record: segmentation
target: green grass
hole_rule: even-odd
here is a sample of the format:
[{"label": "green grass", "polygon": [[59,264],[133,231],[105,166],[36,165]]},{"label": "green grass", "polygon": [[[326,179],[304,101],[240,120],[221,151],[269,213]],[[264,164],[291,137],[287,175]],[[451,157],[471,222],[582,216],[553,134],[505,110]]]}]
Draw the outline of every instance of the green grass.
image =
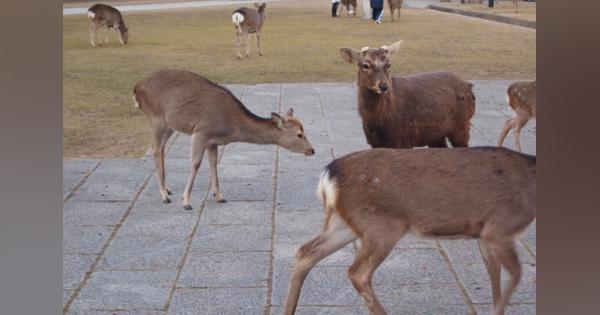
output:
[{"label": "green grass", "polygon": [[429,71],[452,71],[466,79],[518,79],[535,77],[535,31],[496,23],[485,22],[454,15],[423,10],[403,9],[401,21],[392,23],[387,15],[382,26],[357,18],[331,18],[329,1],[312,0],[300,2],[287,2],[268,4],[268,17],[263,28],[263,58],[257,55],[255,41],[252,42],[250,59],[236,60],[234,44],[234,29],[229,18],[234,7],[217,7],[204,9],[134,12],[123,14],[130,29],[130,41],[127,49],[119,46],[114,32],[110,34],[111,47],[91,48],[88,37],[88,21],[85,15],[63,17],[63,101],[64,141],[63,154],[65,158],[133,157],[142,155],[149,142],[149,131],[144,117],[132,105],[132,89],[136,82],[157,70],[165,68],[181,68],[197,72],[219,83],[324,82],[349,82],[355,79],[356,69],[341,60],[337,51],[339,47],[379,46],[403,39],[406,43],[393,61],[393,74],[403,75]]}]

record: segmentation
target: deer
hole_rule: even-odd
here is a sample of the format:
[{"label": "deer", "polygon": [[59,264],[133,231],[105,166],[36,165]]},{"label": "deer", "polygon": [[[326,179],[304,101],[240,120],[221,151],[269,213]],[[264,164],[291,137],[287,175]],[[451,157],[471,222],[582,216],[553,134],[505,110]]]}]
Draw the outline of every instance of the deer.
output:
[{"label": "deer", "polygon": [[396,10],[398,19],[400,19],[401,12],[401,8],[404,0],[388,0],[388,4],[390,8],[390,13],[392,21],[394,21],[394,10],[395,12]]},{"label": "deer", "polygon": [[[491,282],[495,315],[504,315],[504,309],[520,280],[522,271],[514,240],[536,217],[536,158],[504,148],[490,147],[451,148],[433,148],[420,150],[379,148],[351,153],[333,161],[325,167],[320,177],[317,195],[323,201],[325,217],[321,232],[297,249],[283,313],[287,315],[294,314],[305,278],[317,263],[355,240],[361,241],[353,263],[347,270],[348,277],[372,315],[387,315],[372,287],[372,278],[375,271],[405,234],[409,233],[421,238],[444,239],[476,239]],[[500,279],[501,267],[505,268],[511,278],[502,293]]]},{"label": "deer", "polygon": [[[513,5],[514,9],[514,12],[517,13],[518,13],[517,7],[518,5],[518,0],[512,0]],[[494,0],[494,5],[496,8],[498,4],[498,0]]]},{"label": "deer", "polygon": [[292,107],[284,117],[272,112],[270,118],[265,118],[255,115],[242,104],[228,89],[213,82],[196,73],[183,70],[162,70],[152,74],[135,85],[133,93],[134,106],[143,112],[148,121],[152,136],[152,156],[156,166],[156,174],[159,180],[161,200],[165,203],[170,203],[169,196],[171,192],[165,182],[165,145],[174,131],[191,135],[191,168],[183,195],[183,208],[191,211],[190,197],[195,177],[205,152],[207,152],[211,170],[211,192],[218,202],[226,202],[219,188],[217,172],[217,164],[218,146],[236,142],[242,142],[258,144],[275,144],[293,152],[311,156],[316,153],[306,136],[302,123],[294,117]]},{"label": "deer", "polygon": [[358,109],[367,143],[372,147],[409,148],[421,146],[438,147],[447,147],[446,138],[455,148],[468,146],[471,119],[475,111],[475,97],[472,91],[473,85],[448,72],[425,73],[404,77],[391,77],[391,57],[398,52],[403,41],[399,41],[391,45],[378,48],[363,47],[360,51],[352,48],[339,48],[341,59],[358,67],[357,84]]},{"label": "deer", "polygon": [[502,146],[504,140],[510,130],[514,128],[515,147],[521,153],[520,136],[521,129],[527,124],[527,122],[531,119],[536,117],[536,80],[532,81],[520,81],[512,83],[508,88],[506,97],[508,105],[514,113],[514,117],[507,120],[499,138],[497,146]]},{"label": "deer", "polygon": [[[87,10],[87,15],[91,23],[89,31],[90,40],[92,47],[96,47],[95,39],[97,41],[98,34],[98,30],[101,26],[105,26],[106,28],[104,44],[109,46],[108,33],[112,27],[118,34],[121,45],[126,46],[128,41],[129,36],[127,27],[120,11],[117,9],[111,6],[103,4],[94,4]],[[98,44],[102,45],[102,41]]]},{"label": "deer", "polygon": [[342,6],[346,8],[347,14],[349,17],[352,16],[356,16],[357,2],[356,0],[341,0]]},{"label": "deer", "polygon": [[232,15],[232,21],[236,30],[236,50],[238,59],[242,59],[240,51],[240,37],[247,34],[246,51],[246,58],[249,58],[250,48],[250,34],[254,33],[256,38],[259,56],[263,56],[260,43],[260,35],[263,23],[266,18],[266,3],[259,4],[255,3],[253,8],[242,7],[235,10]]}]

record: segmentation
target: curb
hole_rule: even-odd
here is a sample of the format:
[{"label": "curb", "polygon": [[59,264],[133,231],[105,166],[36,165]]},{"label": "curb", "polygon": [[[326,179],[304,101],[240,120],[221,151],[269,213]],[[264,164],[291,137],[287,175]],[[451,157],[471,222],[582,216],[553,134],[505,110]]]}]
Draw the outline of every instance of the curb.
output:
[{"label": "curb", "polygon": [[468,16],[478,18],[509,24],[529,28],[536,29],[536,21],[530,21],[509,17],[498,15],[480,12],[466,11],[466,10],[451,8],[441,6],[433,5],[428,5],[429,9]]}]

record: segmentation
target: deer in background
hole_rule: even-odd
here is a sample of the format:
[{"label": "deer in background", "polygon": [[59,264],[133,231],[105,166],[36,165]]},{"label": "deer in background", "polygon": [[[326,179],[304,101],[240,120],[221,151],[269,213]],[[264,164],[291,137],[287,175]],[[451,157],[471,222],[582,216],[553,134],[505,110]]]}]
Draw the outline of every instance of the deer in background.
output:
[{"label": "deer in background", "polygon": [[175,130],[179,132],[191,135],[191,169],[183,196],[183,208],[191,211],[190,197],[194,179],[205,152],[207,150],[211,169],[211,191],[219,203],[225,201],[219,188],[217,173],[217,164],[218,146],[234,142],[243,142],[259,144],[275,144],[294,152],[309,156],[314,155],[315,151],[307,139],[301,122],[294,117],[291,107],[284,117],[272,112],[270,118],[259,117],[251,112],[227,89],[193,72],[178,70],[164,70],[155,73],[137,83],[134,89],[134,105],[141,110],[147,118],[153,137],[153,157],[156,167],[160,186],[159,190],[163,203],[169,203],[170,190],[166,187],[164,161],[166,143]]},{"label": "deer in background", "polygon": [[[317,263],[353,241],[360,239],[360,247],[347,275],[372,315],[383,315],[387,313],[378,300],[372,286],[372,278],[375,271],[405,234],[409,233],[424,238],[444,239],[477,238],[480,251],[490,277],[495,315],[503,315],[505,307],[520,280],[522,272],[514,240],[536,217],[536,158],[503,148],[480,147],[472,148],[411,150],[407,149],[374,149],[352,153],[335,160],[326,166],[321,176],[317,194],[324,203],[325,221],[320,234],[297,250],[295,263],[291,277],[283,314],[294,315],[305,277]],[[508,286],[501,292],[501,265],[510,275]]]},{"label": "deer in background", "polygon": [[[91,22],[91,25],[89,29],[90,40],[92,47],[96,46],[95,40],[97,40],[98,34],[98,28],[102,26],[106,27],[104,44],[109,46],[108,37],[108,33],[111,28],[115,30],[118,34],[120,43],[125,46],[128,41],[128,29],[119,10],[111,6],[102,4],[96,4],[88,8],[87,15]],[[101,41],[99,45],[103,45]]]},{"label": "deer in background", "polygon": [[388,2],[390,9],[390,13],[392,21],[394,21],[394,12],[396,9],[398,19],[400,19],[401,12],[401,8],[404,0],[388,0]]},{"label": "deer in background", "polygon": [[513,83],[508,87],[506,96],[508,105],[514,112],[514,117],[506,121],[505,125],[502,131],[497,145],[501,146],[509,131],[514,128],[515,147],[521,153],[520,136],[521,129],[527,124],[527,122],[531,119],[536,117],[536,80],[532,81],[521,81]]},{"label": "deer in background", "polygon": [[357,1],[355,0],[341,0],[342,6],[346,8],[347,14],[349,16],[356,16],[357,5]]},{"label": "deer in background", "polygon": [[[514,12],[517,13],[518,13],[517,8],[518,4],[518,0],[512,0],[513,5],[514,9]],[[498,0],[494,0],[494,5],[496,8],[498,4]]]},{"label": "deer in background", "polygon": [[266,3],[259,4],[254,3],[256,9],[243,7],[235,10],[232,15],[232,21],[236,30],[236,49],[238,57],[241,61],[242,57],[240,51],[240,37],[247,34],[246,57],[249,58],[250,46],[250,34],[254,32],[257,42],[259,55],[263,56],[260,43],[260,35],[263,23],[266,18]]},{"label": "deer in background", "polygon": [[445,72],[419,74],[407,77],[391,77],[391,57],[399,51],[402,40],[391,45],[378,48],[365,47],[359,51],[352,48],[341,48],[339,52],[342,59],[358,67],[358,108],[367,142],[373,147],[408,148],[421,146],[438,147],[447,147],[446,137],[454,147],[463,147],[468,145],[471,119],[475,111],[475,97],[472,91],[472,84],[462,80],[453,74]]}]

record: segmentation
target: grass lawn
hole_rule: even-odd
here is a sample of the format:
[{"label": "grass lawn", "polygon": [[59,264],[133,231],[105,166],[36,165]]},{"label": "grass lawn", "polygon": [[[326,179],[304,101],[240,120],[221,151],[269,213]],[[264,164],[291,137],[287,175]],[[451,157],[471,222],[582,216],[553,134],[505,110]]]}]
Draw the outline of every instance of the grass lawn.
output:
[{"label": "grass lawn", "polygon": [[393,72],[398,75],[441,70],[454,72],[466,79],[519,79],[535,77],[536,34],[533,30],[427,10],[403,9],[401,22],[390,23],[388,15],[382,25],[355,18],[330,18],[330,1],[310,0],[268,4],[262,39],[265,56],[259,57],[253,40],[250,60],[238,61],[235,55],[234,30],[230,18],[231,12],[238,6],[230,6],[199,9],[138,12],[125,12],[124,17],[130,29],[130,42],[127,48],[120,47],[113,31],[110,35],[112,46],[93,48],[89,45],[88,30],[89,21],[85,15],[63,16],[63,98],[64,158],[134,157],[143,154],[149,143],[149,131],[144,116],[132,106],[132,89],[136,82],[157,70],[165,68],[182,68],[197,72],[219,83],[318,82],[350,82],[355,79],[356,69],[342,61],[337,52],[339,47],[379,46],[403,39],[406,43],[393,62]]},{"label": "grass lawn", "polygon": [[512,1],[499,1],[494,8],[488,8],[488,1],[486,0],[481,4],[473,3],[468,3],[462,4],[455,0],[453,1],[455,2],[447,3],[442,2],[435,5],[443,6],[471,11],[482,12],[510,17],[520,19],[531,21],[536,21],[536,2],[527,2],[519,1],[517,9],[519,11],[515,13]]}]

